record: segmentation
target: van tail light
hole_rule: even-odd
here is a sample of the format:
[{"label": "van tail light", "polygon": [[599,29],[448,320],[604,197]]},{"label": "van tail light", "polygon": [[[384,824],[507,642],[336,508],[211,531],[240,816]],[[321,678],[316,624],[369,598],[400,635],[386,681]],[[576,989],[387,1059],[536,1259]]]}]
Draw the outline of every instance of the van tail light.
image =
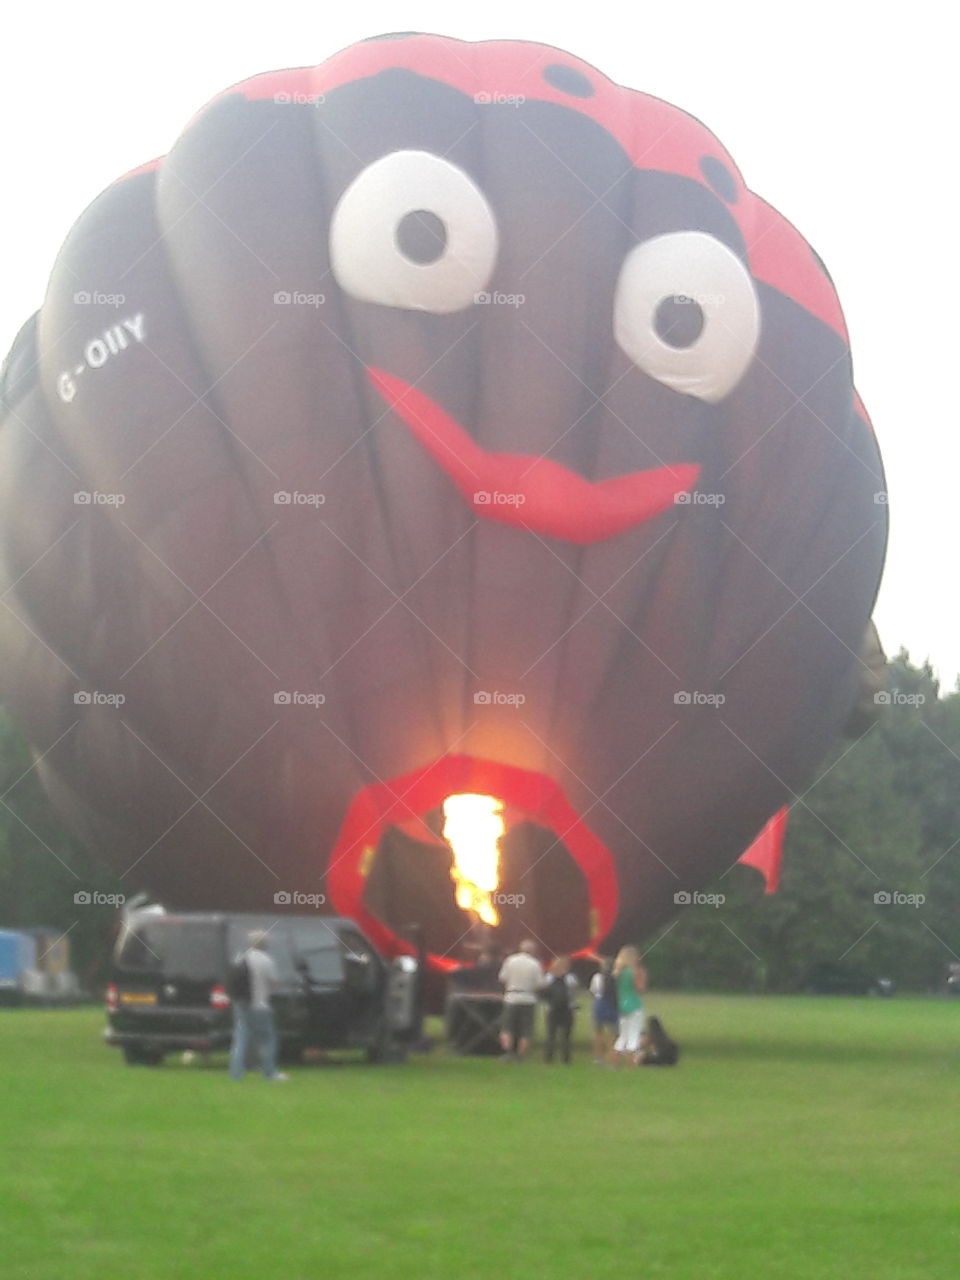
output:
[{"label": "van tail light", "polygon": [[108,1011],[115,1011],[118,1007],[119,1001],[117,984],[111,983],[106,987],[105,998],[106,1007]]},{"label": "van tail light", "polygon": [[224,987],[218,984],[211,989],[209,1000],[211,1007],[218,1009],[228,1009],[231,1005],[231,1000]]}]

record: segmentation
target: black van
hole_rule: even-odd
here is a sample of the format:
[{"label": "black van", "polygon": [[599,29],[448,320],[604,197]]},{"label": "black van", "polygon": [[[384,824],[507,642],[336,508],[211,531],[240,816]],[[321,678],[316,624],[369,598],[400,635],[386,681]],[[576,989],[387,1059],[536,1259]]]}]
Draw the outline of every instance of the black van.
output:
[{"label": "black van", "polygon": [[107,1044],[121,1048],[128,1064],[158,1065],[169,1052],[188,1050],[212,1051],[229,1047],[232,1031],[231,1001],[226,989],[228,969],[235,957],[249,945],[249,933],[260,928],[269,934],[268,950],[279,970],[280,987],[273,1000],[281,1059],[296,1062],[307,1048],[356,1048],[365,1050],[371,1062],[403,1059],[407,1044],[418,1035],[419,966],[411,956],[385,961],[352,920],[342,918],[213,913],[168,914],[149,908],[127,913],[116,945],[106,997],[108,1025],[103,1034]]}]

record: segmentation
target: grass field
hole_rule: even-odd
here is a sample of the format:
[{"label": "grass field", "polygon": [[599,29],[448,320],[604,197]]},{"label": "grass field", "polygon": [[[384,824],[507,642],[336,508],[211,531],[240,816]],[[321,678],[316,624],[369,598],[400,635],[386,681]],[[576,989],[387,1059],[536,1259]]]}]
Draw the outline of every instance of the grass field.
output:
[{"label": "grass field", "polygon": [[103,1019],[97,1010],[0,1012],[0,1272],[5,1280],[61,1280],[378,1277],[418,1280],[586,1280],[629,1277],[848,1280],[954,1280],[960,1271],[957,1157],[960,1072],[960,1005],[935,1000],[774,999],[672,995],[653,1003],[685,1051],[677,1070],[612,1071],[592,1065],[584,1046],[571,1068],[448,1057],[441,1049],[402,1066],[318,1065],[294,1070],[286,1085],[229,1081],[222,1065],[131,1069],[98,1041]]}]

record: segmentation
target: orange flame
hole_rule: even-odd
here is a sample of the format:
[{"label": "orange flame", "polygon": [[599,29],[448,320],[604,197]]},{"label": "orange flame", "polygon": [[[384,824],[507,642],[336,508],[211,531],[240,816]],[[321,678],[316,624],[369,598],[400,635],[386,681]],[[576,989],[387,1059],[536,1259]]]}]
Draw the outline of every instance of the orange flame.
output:
[{"label": "orange flame", "polygon": [[468,793],[448,796],[443,805],[444,820],[443,835],[455,855],[450,877],[454,880],[457,906],[470,912],[487,925],[496,926],[501,919],[491,897],[499,886],[500,852],[498,842],[505,829],[502,813],[502,802],[491,796]]}]

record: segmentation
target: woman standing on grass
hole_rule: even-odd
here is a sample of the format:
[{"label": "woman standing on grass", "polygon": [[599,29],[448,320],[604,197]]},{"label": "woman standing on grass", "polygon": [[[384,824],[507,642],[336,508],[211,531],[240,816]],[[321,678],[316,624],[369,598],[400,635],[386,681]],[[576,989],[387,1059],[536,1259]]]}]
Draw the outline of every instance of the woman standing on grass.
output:
[{"label": "woman standing on grass", "polygon": [[643,995],[647,986],[647,974],[641,962],[638,949],[634,946],[625,946],[619,951],[614,964],[613,972],[616,982],[619,1022],[619,1034],[614,1045],[614,1063],[628,1061],[637,1066],[639,1062],[644,1023]]},{"label": "woman standing on grass", "polygon": [[593,1002],[592,1010],[594,1033],[594,1063],[600,1065],[609,1060],[613,1044],[619,1030],[616,988],[616,980],[613,975],[613,957],[599,957],[600,967],[591,980],[589,989]]}]

